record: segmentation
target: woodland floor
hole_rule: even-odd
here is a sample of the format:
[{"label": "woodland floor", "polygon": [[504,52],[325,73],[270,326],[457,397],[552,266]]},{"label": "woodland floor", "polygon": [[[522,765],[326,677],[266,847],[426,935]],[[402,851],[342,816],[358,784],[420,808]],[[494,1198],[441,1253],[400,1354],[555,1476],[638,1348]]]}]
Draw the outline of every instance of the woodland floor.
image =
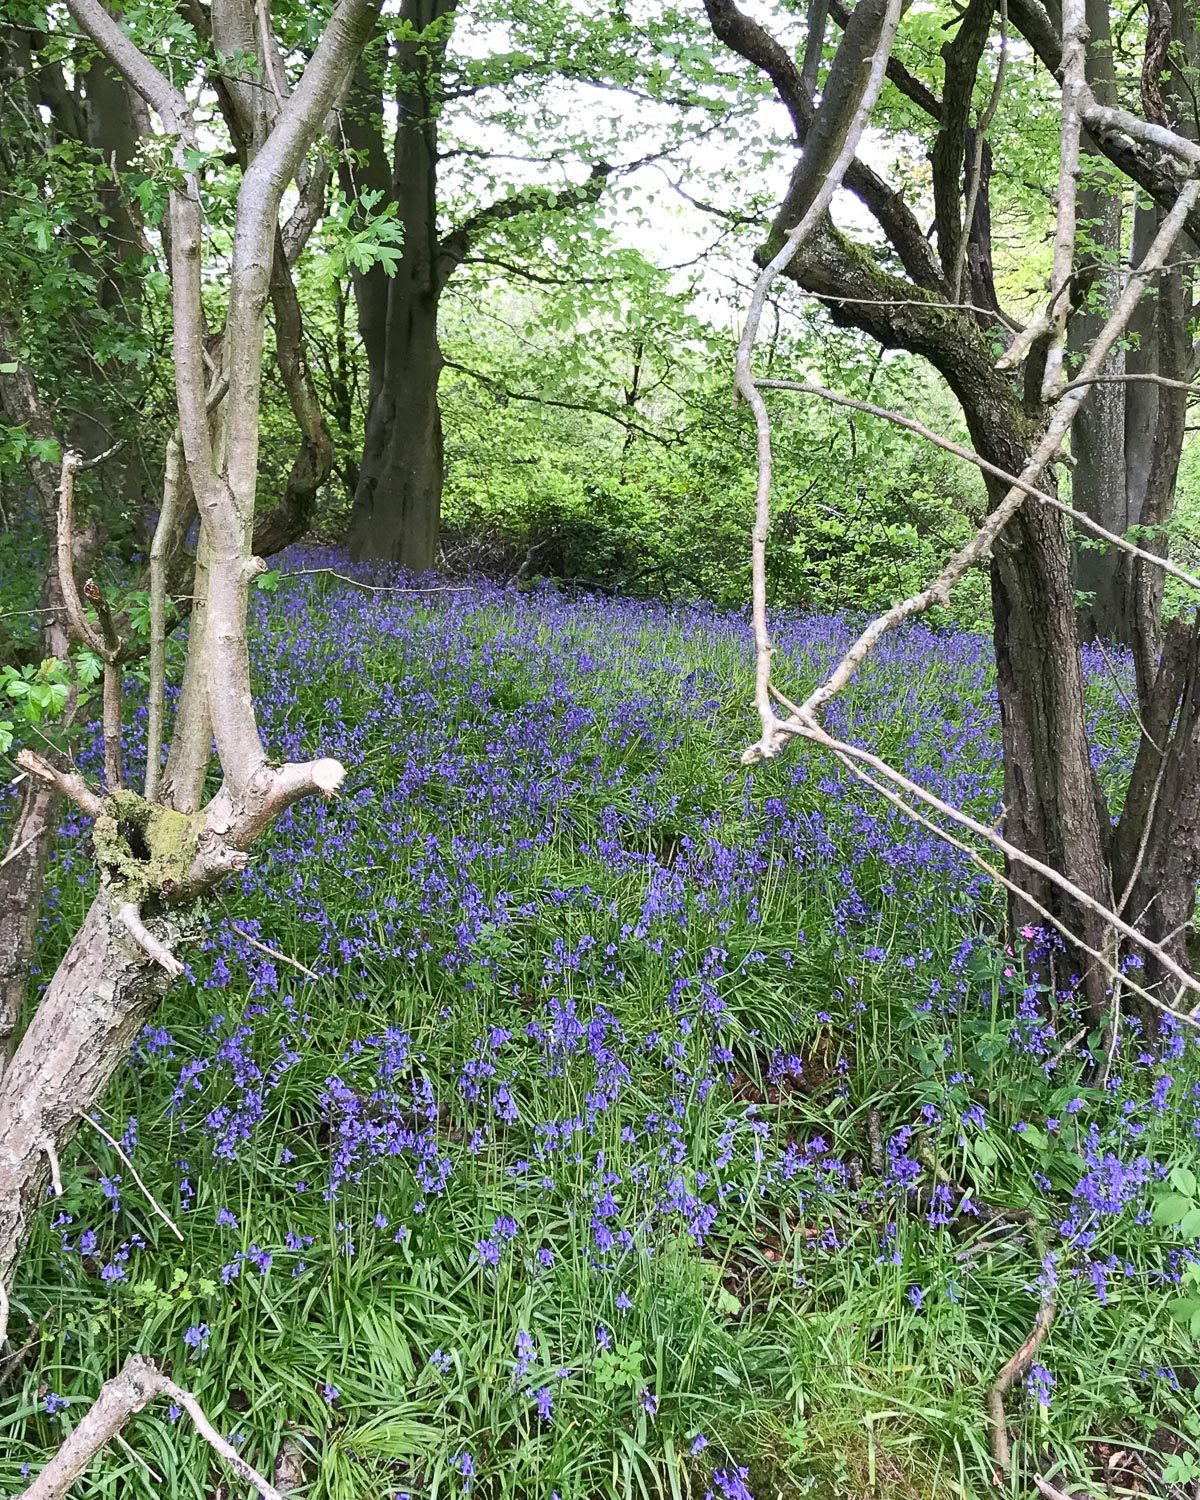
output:
[{"label": "woodland floor", "polygon": [[[390,1496],[599,1497],[1029,1496],[1035,1470],[1075,1493],[1191,1495],[1199,1359],[1183,1315],[1197,1258],[1176,1227],[1197,1199],[1200,1046],[1176,1032],[1150,1040],[1128,1025],[1108,1088],[1087,1089],[1073,998],[1042,993],[1005,952],[999,901],[977,870],[803,747],[750,774],[736,760],[752,732],[746,623],[736,616],[481,586],[440,593],[366,592],[318,572],[256,596],[258,676],[265,736],[280,759],[335,754],[350,768],[344,797],[289,813],[241,882],[199,916],[189,966],[105,1100],[102,1118],[184,1238],[177,1241],[100,1134],[85,1127],[63,1168],[65,1197],[47,1206],[15,1295],[29,1347],[0,1368],[0,1491],[14,1494],[130,1349],[165,1358],[252,1462],[268,1471],[283,1446],[303,1453],[312,1500]],[[891,637],[829,722],[989,821],[998,815],[997,727],[984,639],[916,627]],[[80,1496],[211,1500],[221,1479],[207,1448],[159,1407],[142,1414],[77,1489]],[[1014,1471],[994,1490],[982,1406],[998,1369],[1025,1337],[1048,1290],[1059,1316],[1031,1374],[1009,1397]],[[51,878],[42,964],[50,971],[91,890],[83,828],[67,824]],[[780,630],[780,681],[800,691],[847,640],[849,621],[808,616]],[[1102,777],[1129,751],[1120,687],[1100,657],[1092,664],[1093,732]],[[994,1218],[985,1205],[1033,1209],[1038,1228]],[[267,956],[244,933],[320,975]],[[285,572],[335,561],[304,553]]]}]

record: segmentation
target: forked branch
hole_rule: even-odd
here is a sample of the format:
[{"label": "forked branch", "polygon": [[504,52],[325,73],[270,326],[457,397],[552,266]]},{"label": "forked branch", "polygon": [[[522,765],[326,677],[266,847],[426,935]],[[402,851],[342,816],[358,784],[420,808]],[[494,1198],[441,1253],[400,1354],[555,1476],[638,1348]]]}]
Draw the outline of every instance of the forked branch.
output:
[{"label": "forked branch", "polygon": [[23,1500],[62,1500],[96,1455],[119,1436],[133,1416],[145,1409],[156,1398],[167,1397],[188,1414],[202,1437],[219,1454],[239,1478],[253,1487],[263,1500],[284,1500],[279,1491],[249,1463],[217,1432],[194,1397],[163,1374],[152,1361],[138,1354],[130,1357],[119,1373],[103,1385],[95,1402],[77,1424],[52,1459],[24,1492]]}]

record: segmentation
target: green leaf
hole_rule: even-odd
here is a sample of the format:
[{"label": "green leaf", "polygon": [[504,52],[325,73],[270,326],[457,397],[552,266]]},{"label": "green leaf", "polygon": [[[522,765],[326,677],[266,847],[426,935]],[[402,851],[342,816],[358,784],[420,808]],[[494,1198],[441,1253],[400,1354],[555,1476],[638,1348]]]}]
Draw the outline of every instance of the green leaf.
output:
[{"label": "green leaf", "polygon": [[1197,1187],[1197,1178],[1195,1173],[1191,1168],[1184,1166],[1175,1166],[1169,1174],[1169,1182],[1176,1191],[1190,1198],[1195,1198]]},{"label": "green leaf", "polygon": [[1190,1198],[1179,1194],[1167,1193],[1157,1198],[1152,1213],[1152,1221],[1156,1226],[1178,1225],[1193,1206]]}]

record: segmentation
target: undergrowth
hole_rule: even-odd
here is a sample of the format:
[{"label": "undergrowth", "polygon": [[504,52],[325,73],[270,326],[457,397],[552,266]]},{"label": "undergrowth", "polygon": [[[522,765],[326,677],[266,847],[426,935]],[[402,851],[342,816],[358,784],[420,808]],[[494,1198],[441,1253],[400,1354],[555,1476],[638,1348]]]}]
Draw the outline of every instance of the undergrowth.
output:
[{"label": "undergrowth", "polygon": [[[123,1142],[128,1164],[85,1123],[22,1267],[0,1425],[0,1489],[15,1494],[130,1350],[164,1359],[253,1463],[267,1471],[284,1445],[303,1452],[313,1500],[391,1496],[584,1497],[1026,1496],[1035,1470],[1085,1492],[1182,1494],[1196,1443],[1196,1344],[1187,1327],[1200,1092],[1200,1052],[1188,1033],[1126,1025],[1108,1085],[1094,1090],[1073,997],[1041,991],[1007,950],[1001,905],[975,869],[803,747],[749,774],[736,761],[749,734],[747,628],[737,617],[536,592],[366,593],[318,573],[255,601],[263,731],[279,759],[336,754],[351,773],[342,799],[286,814],[240,884],[207,904],[189,965],[106,1097],[98,1121]],[[828,721],[988,821],[999,813],[995,709],[983,639],[916,626],[892,637]],[[211,1497],[224,1476],[184,1419],[155,1406],[92,1466],[80,1495]],[[997,1491],[982,1410],[987,1390],[1049,1296],[1058,1318],[1029,1375],[1008,1399],[1015,1462]],[[83,828],[67,822],[48,893],[41,965],[50,973],[92,889]],[[801,691],[849,638],[846,620],[805,618],[781,628],[779,678]],[[1094,662],[1093,731],[1102,775],[1129,754],[1121,688]]]}]

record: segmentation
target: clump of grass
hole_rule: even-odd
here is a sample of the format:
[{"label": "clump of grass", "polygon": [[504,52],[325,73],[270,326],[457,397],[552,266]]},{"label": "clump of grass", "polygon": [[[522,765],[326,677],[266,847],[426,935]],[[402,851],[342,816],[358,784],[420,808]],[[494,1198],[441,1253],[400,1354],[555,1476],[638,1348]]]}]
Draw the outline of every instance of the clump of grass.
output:
[{"label": "clump of grass", "polygon": [[[1106,1440],[1162,1474],[1156,1452],[1194,1440],[1195,1343],[1179,1314],[1191,1275],[1200,1053],[1182,1032],[1151,1038],[1130,1022],[1108,1087],[1090,1090],[1073,996],[1041,993],[1004,948],[999,904],[971,867],[803,749],[748,776],[735,761],[748,730],[744,622],[711,613],[478,589],[447,597],[364,596],[318,577],[259,601],[258,672],[266,732],[279,755],[336,754],[353,769],[340,804],[292,810],[228,901],[240,928],[322,975],[315,982],[244,941],[215,902],[187,984],[174,989],[104,1103],[106,1121],[185,1237],[175,1242],[103,1140],[88,1132],[63,1164],[66,1193],[43,1214],[14,1299],[31,1347],[10,1376],[0,1453],[0,1485],[16,1490],[120,1359],[134,1348],[168,1359],[253,1462],[268,1470],[286,1440],[308,1455],[309,1496],[361,1500],[384,1494],[595,1497],[790,1495],[994,1495],[982,1410],[986,1391],[1052,1283],[1060,1311],[1032,1384],[1010,1400],[1016,1459],[1004,1492],[1024,1495],[1032,1468],[1086,1481]],[[836,731],[872,742],[951,799],[994,817],[999,785],[994,707],[982,641],[918,628],[895,637],[833,716]],[[156,1409],[91,1470],[89,1495],[206,1497],[217,1483],[207,1450]],[[49,969],[90,889],[73,825],[67,826],[42,956]],[[800,688],[845,644],[846,621],[809,619],[784,626],[780,651]],[[1127,752],[1118,693],[1101,673],[1093,707],[1115,765]]]}]

